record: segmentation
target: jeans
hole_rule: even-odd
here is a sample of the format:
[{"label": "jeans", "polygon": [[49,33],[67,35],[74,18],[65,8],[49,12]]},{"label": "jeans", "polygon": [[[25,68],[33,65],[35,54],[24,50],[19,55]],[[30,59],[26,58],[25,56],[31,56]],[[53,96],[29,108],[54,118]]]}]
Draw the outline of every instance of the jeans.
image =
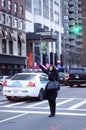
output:
[{"label": "jeans", "polygon": [[56,100],[48,100],[50,108],[51,115],[55,115],[56,109]]}]

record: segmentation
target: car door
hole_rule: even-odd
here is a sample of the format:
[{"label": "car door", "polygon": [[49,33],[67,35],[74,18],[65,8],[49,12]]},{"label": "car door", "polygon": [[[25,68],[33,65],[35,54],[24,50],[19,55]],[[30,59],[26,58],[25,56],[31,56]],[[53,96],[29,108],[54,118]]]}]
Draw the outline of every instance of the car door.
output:
[{"label": "car door", "polygon": [[41,74],[40,78],[40,82],[43,89],[45,89],[45,87],[48,82],[48,76],[45,74]]}]

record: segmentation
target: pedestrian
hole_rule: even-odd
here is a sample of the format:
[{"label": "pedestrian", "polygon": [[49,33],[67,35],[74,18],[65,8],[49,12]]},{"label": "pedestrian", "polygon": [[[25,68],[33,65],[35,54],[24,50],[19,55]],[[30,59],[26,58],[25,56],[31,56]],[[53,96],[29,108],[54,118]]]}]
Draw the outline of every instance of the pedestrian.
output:
[{"label": "pedestrian", "polygon": [[[56,98],[58,94],[58,90],[56,89],[48,90],[47,87],[49,85],[46,85],[45,89],[45,93],[44,96],[45,94],[45,99],[48,100],[49,105],[50,109],[50,113],[51,112],[49,116],[47,117],[54,117],[55,116],[56,108]],[[55,82],[53,81],[58,81],[58,70],[53,66],[55,65],[50,65],[48,69],[47,69],[42,65],[39,64],[39,65],[43,72],[47,74],[48,76],[49,83],[51,81]]]}]

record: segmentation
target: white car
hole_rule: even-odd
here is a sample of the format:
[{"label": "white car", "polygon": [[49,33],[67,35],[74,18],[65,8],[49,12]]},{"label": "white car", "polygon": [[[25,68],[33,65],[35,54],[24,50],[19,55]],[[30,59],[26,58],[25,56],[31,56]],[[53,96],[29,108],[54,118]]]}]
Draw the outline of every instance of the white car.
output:
[{"label": "white car", "polygon": [[26,97],[27,98],[31,97],[35,97],[39,99],[39,100],[43,100],[43,95],[45,87],[48,81],[48,77],[45,73],[39,72],[26,72],[28,73],[24,72],[26,73],[20,73],[16,74],[9,80],[5,82],[4,81],[3,88],[3,95],[5,95],[9,101],[10,100],[17,98],[22,98]]}]

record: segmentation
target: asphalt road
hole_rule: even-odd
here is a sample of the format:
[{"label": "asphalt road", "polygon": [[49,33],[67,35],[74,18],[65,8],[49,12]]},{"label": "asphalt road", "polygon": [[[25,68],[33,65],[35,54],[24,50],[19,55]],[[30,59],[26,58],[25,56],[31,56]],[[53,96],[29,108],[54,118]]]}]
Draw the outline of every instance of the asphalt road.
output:
[{"label": "asphalt road", "polygon": [[9,102],[0,92],[0,130],[86,130],[86,87],[84,86],[77,88],[78,87],[71,88],[67,86],[62,86],[60,91],[59,92],[57,100],[56,116],[51,118],[47,117],[50,113],[48,103],[46,100],[40,102],[33,100],[24,100]]}]

